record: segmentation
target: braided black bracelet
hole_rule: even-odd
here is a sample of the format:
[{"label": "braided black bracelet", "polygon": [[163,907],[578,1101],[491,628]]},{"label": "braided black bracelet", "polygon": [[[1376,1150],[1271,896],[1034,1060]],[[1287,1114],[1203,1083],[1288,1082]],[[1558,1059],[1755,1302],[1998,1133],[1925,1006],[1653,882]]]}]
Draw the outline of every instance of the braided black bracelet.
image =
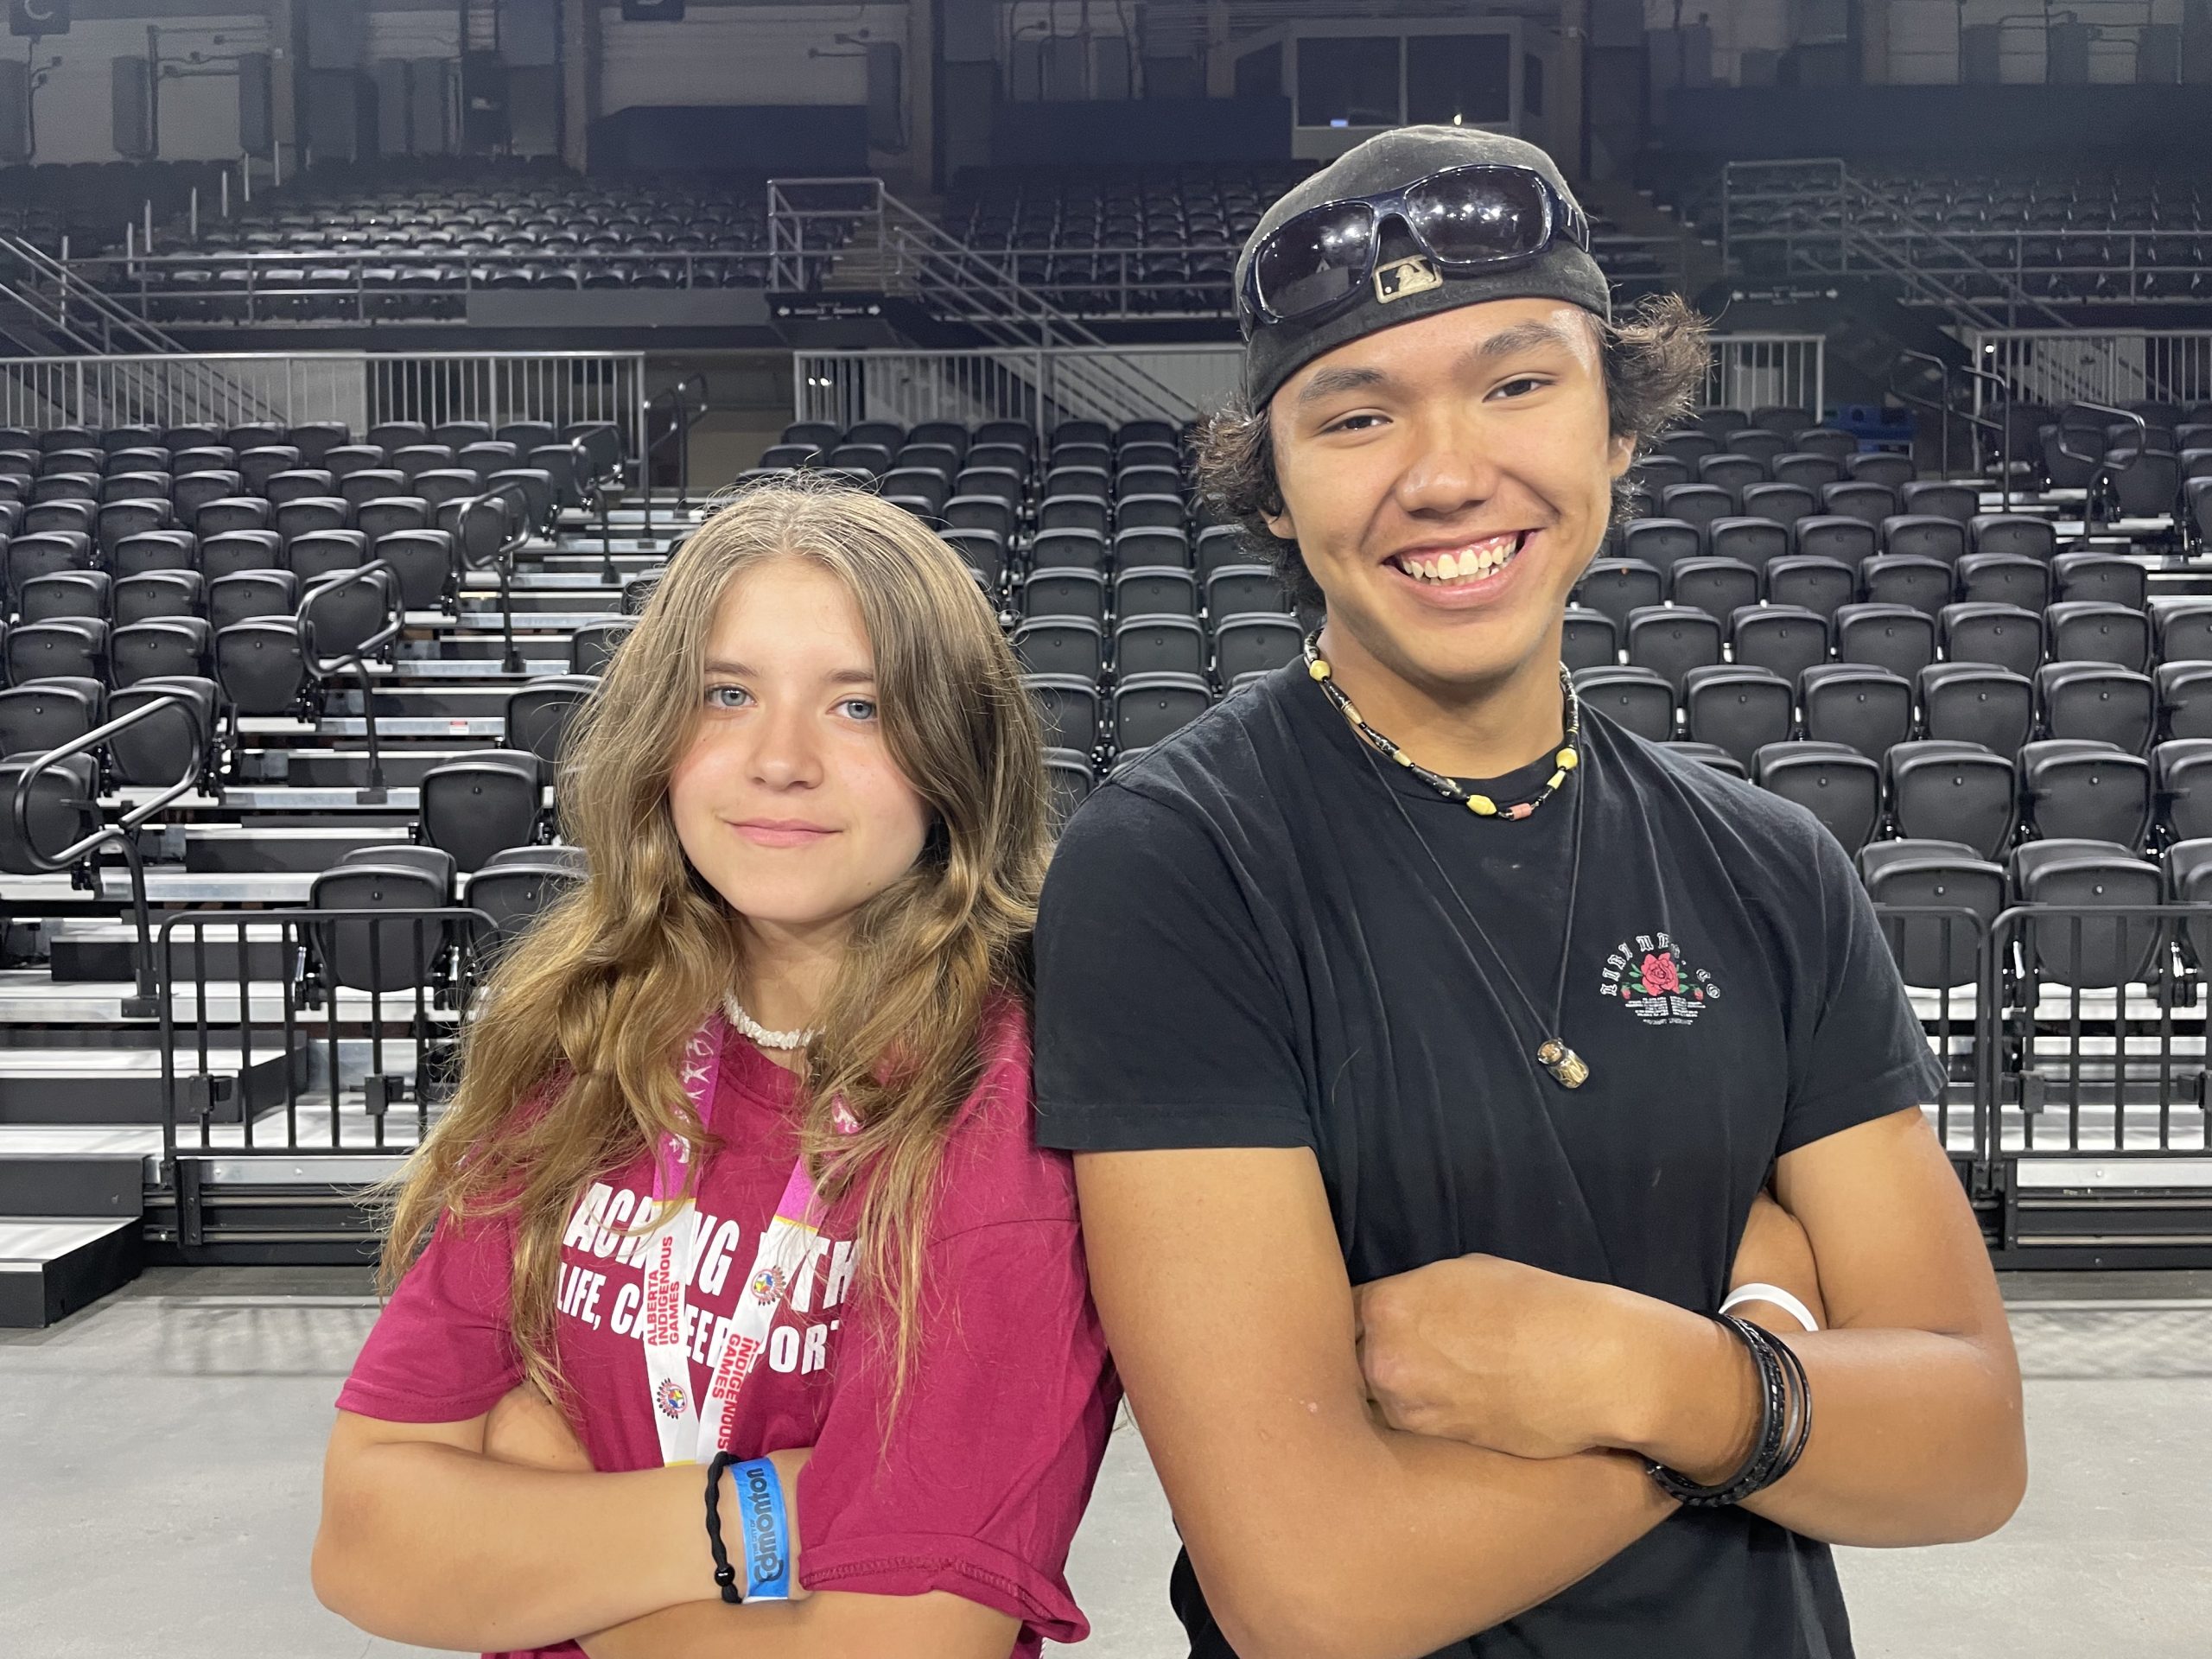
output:
[{"label": "braided black bracelet", "polygon": [[[1655,1460],[1647,1462],[1647,1472],[1661,1489],[1689,1508],[1719,1508],[1739,1503],[1779,1478],[1775,1471],[1786,1450],[1791,1413],[1790,1374],[1764,1331],[1732,1315],[1718,1314],[1712,1317],[1744,1343],[1753,1359],[1760,1378],[1760,1421],[1752,1446],[1743,1465],[1729,1478],[1709,1486],[1699,1484]],[[1801,1386],[1800,1395],[1810,1404]]]},{"label": "braided black bracelet", "polygon": [[719,1486],[723,1472],[740,1459],[727,1451],[718,1452],[709,1464],[705,1496],[706,1528],[715,1567],[713,1574],[723,1602],[734,1605],[741,1604],[743,1597],[736,1584],[737,1571],[731,1566],[721,1533],[718,1512]]},{"label": "braided black bracelet", "polygon": [[1762,1331],[1763,1337],[1784,1361],[1794,1385],[1796,1412],[1785,1446],[1774,1469],[1768,1475],[1765,1485],[1777,1484],[1796,1467],[1808,1442],[1812,1422],[1813,1402],[1808,1381],[1802,1362],[1789,1344],[1777,1334]]}]

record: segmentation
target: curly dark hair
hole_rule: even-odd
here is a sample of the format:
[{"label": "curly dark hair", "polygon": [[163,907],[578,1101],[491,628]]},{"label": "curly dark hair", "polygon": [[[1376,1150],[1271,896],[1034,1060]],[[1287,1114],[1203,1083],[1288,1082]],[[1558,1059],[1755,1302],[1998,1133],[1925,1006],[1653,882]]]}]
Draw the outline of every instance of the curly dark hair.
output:
[{"label": "curly dark hair", "polygon": [[[1669,294],[1649,297],[1621,318],[1600,325],[1602,361],[1611,429],[1616,436],[1632,435],[1639,454],[1688,412],[1704,387],[1708,361],[1707,323],[1677,295]],[[1294,540],[1277,537],[1267,527],[1266,516],[1281,512],[1283,501],[1276,476],[1269,411],[1249,408],[1239,392],[1199,427],[1196,438],[1195,470],[1199,498],[1221,518],[1236,525],[1278,574],[1297,608],[1319,612],[1325,601]],[[1637,508],[1635,479],[1627,473],[1614,480],[1612,520],[1618,524],[1634,517]]]}]

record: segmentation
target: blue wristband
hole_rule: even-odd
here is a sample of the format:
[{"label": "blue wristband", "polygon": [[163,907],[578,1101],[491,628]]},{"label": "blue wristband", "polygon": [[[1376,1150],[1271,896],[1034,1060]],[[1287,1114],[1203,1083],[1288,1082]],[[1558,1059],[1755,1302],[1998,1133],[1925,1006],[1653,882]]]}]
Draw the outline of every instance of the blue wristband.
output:
[{"label": "blue wristband", "polygon": [[741,1523],[741,1546],[745,1565],[746,1587],[743,1593],[744,1601],[789,1599],[791,1586],[791,1546],[785,1510],[778,1472],[769,1459],[760,1459],[734,1465],[732,1471]]}]

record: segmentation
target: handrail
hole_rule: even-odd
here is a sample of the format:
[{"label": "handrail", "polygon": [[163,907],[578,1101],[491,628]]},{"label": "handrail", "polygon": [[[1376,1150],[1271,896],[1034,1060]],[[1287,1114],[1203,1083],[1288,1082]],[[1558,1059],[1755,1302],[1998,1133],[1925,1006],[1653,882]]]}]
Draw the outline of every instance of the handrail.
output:
[{"label": "handrail", "polygon": [[[197,705],[182,693],[156,689],[154,697],[125,714],[36,757],[17,780],[10,804],[12,830],[25,861],[48,874],[69,868],[104,843],[113,842],[121,848],[129,874],[139,955],[136,995],[123,1000],[122,1013],[127,1019],[153,1016],[158,1001],[143,859],[132,831],[199,783],[209,734],[200,730]],[[29,826],[30,791],[34,781],[61,760],[99,746],[172,704],[186,710],[197,739],[188,755],[185,774],[178,783],[51,856],[41,852],[33,842]]]},{"label": "handrail", "polygon": [[[529,494],[518,482],[511,480],[463,501],[456,516],[454,531],[456,550],[465,569],[473,570],[493,569],[499,582],[504,644],[502,668],[510,674],[522,671],[523,664],[514,638],[512,588],[514,554],[529,537]],[[518,527],[510,534],[504,530],[499,545],[488,561],[480,562],[469,556],[467,527],[471,518],[489,505],[500,511],[503,527],[507,521],[507,503],[518,502],[520,509],[514,516]]]},{"label": "handrail", "polygon": [[[1993,385],[2002,395],[1997,406],[2006,409],[2006,417],[2001,421],[1993,421],[1974,411],[1968,411],[1968,418],[1983,429],[1995,429],[2000,435],[2000,512],[2011,512],[2012,477],[2012,425],[2009,414],[2012,391],[2007,382],[1999,375],[1969,363],[1961,366],[1961,371],[1976,383]],[[1977,445],[1977,468],[1979,465],[1979,448]]]},{"label": "handrail", "polygon": [[[2141,460],[2147,448],[2147,423],[2140,415],[2112,406],[2077,398],[2060,410],[2056,426],[2059,451],[2065,458],[2093,466],[2094,472],[2085,495],[2082,541],[2087,542],[2096,534],[2096,512],[2103,485],[2112,478],[2130,469]],[[2109,464],[2110,447],[2095,455],[2068,447],[2066,416],[2077,409],[2107,417],[2107,424],[2118,421],[2132,423],[2137,431],[2137,444],[2126,465],[2115,467]]]},{"label": "handrail", "polygon": [[[1941,386],[1941,403],[1936,406],[1939,412],[1939,444],[1941,469],[1947,478],[1949,474],[1949,418],[1951,411],[1951,365],[1934,354],[1901,348],[1897,355],[1902,360],[1916,362],[1934,366],[1938,372]],[[1895,385],[1893,368],[1890,389],[1894,394],[1909,402],[1914,401]]]},{"label": "handrail", "polygon": [[[672,425],[658,435],[648,435],[639,461],[639,485],[643,503],[645,539],[651,541],[653,490],[652,477],[652,460],[671,435],[677,436],[678,513],[689,512],[689,435],[692,419],[711,409],[711,391],[705,371],[696,372],[647,398],[644,409],[647,418],[663,398],[671,399]],[[683,392],[695,388],[699,405],[695,411],[684,400]]]},{"label": "handrail", "polygon": [[[304,594],[294,615],[308,667],[319,677],[327,677],[351,667],[359,677],[370,768],[366,787],[356,791],[356,804],[383,804],[389,798],[382,766],[373,698],[373,682],[365,661],[366,654],[395,639],[404,625],[397,575],[387,561],[374,558],[365,564],[317,579]],[[325,658],[315,646],[316,625],[311,611],[318,601],[376,575],[389,578],[392,602],[391,623],[350,651]]]}]

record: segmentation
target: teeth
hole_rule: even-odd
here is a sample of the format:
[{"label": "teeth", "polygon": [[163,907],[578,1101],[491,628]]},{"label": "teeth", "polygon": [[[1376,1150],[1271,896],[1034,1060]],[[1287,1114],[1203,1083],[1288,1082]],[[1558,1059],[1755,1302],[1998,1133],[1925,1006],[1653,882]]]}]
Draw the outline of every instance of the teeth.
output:
[{"label": "teeth", "polygon": [[1521,537],[1516,532],[1475,542],[1460,550],[1427,558],[1401,558],[1398,563],[1401,569],[1416,579],[1431,582],[1482,579],[1503,568],[1518,550]]}]

